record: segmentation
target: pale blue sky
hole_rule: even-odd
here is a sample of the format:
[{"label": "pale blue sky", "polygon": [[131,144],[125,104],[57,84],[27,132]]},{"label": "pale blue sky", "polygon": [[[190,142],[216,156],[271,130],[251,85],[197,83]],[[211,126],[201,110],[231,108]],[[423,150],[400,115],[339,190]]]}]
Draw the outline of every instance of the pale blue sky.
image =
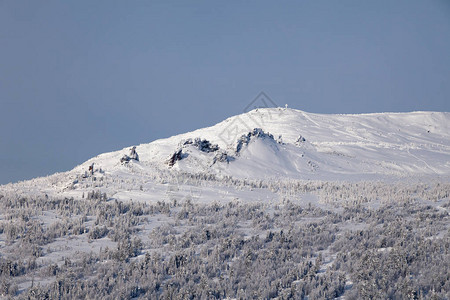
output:
[{"label": "pale blue sky", "polygon": [[95,155],[212,125],[230,116],[239,114],[260,91],[265,91],[276,103],[311,112],[326,113],[348,113],[427,110],[450,112],[450,0],[360,1],[130,1],[40,1],[0,0],[0,184],[68,170]]}]

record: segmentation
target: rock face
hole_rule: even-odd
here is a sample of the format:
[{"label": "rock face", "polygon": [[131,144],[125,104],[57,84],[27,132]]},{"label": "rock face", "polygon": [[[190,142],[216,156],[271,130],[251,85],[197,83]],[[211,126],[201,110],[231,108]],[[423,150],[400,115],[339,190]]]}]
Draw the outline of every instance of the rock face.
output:
[{"label": "rock face", "polygon": [[130,150],[130,155],[124,155],[120,160],[120,162],[124,164],[128,163],[132,160],[139,161],[139,156],[136,151],[136,146],[133,146]]},{"label": "rock face", "polygon": [[217,151],[217,152],[213,159],[213,164],[217,162],[224,162],[228,163],[234,159],[234,158],[228,155],[226,151],[219,150],[221,151]]},{"label": "rock face", "polygon": [[184,156],[185,157],[183,154],[182,149],[178,149],[178,150],[174,152],[168,160],[167,162],[169,166],[169,167],[173,167],[177,161],[181,160]]},{"label": "rock face", "polygon": [[133,146],[130,150],[130,158],[134,160],[139,161],[139,156],[136,151],[136,146]]},{"label": "rock face", "polygon": [[243,147],[243,146],[248,145],[252,137],[261,138],[267,138],[275,141],[274,137],[273,135],[269,133],[265,133],[261,128],[254,128],[254,129],[246,134],[243,135],[238,139],[235,152],[237,153],[235,154],[239,154]]},{"label": "rock face", "polygon": [[179,143],[179,147],[169,158],[166,162],[170,168],[174,166],[176,162],[188,157],[187,153],[183,152],[183,150],[190,146],[191,146],[200,151],[206,153],[211,153],[219,151],[219,147],[217,144],[213,144],[209,141],[205,139],[197,138],[194,139],[190,138],[186,140]]},{"label": "rock face", "polygon": [[216,144],[211,144],[211,142],[205,139],[195,138],[194,140],[190,139],[186,140],[183,144],[183,146],[188,145],[192,145],[198,148],[200,151],[208,153],[217,151],[218,149],[219,151],[219,146]]}]

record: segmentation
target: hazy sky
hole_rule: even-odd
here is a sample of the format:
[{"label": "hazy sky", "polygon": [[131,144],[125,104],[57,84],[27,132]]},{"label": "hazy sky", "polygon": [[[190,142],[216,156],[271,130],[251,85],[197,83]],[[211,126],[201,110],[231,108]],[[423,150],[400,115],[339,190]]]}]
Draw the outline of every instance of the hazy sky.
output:
[{"label": "hazy sky", "polygon": [[66,171],[88,159],[99,154],[212,125],[230,116],[239,114],[260,91],[264,91],[278,104],[311,112],[326,113],[349,113],[426,110],[450,111],[450,0],[362,1],[149,1],[42,1],[0,0],[0,184]]}]

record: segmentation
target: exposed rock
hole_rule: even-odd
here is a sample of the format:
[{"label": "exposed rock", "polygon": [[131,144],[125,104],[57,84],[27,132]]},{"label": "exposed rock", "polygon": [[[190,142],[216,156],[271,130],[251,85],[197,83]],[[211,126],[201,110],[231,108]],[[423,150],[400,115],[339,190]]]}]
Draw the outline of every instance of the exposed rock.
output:
[{"label": "exposed rock", "polygon": [[217,162],[224,162],[228,163],[232,160],[234,160],[234,158],[228,155],[227,152],[221,150],[217,152],[213,159],[213,164]]},{"label": "exposed rock", "polygon": [[194,140],[190,139],[186,140],[183,144],[183,146],[188,145],[192,145],[198,148],[200,151],[208,153],[217,151],[218,149],[219,151],[219,146],[216,144],[211,144],[211,142],[205,139],[195,138]]},{"label": "exposed rock", "polygon": [[255,128],[250,132],[248,133],[243,135],[238,139],[235,152],[236,152],[236,154],[240,153],[241,150],[244,145],[248,145],[252,137],[260,138],[265,139],[263,138],[268,138],[275,141],[273,135],[269,133],[265,133],[261,128]]},{"label": "exposed rock", "polygon": [[173,167],[176,162],[182,159],[183,159],[184,155],[183,154],[182,149],[178,149],[178,150],[174,152],[168,160],[167,162],[169,166],[169,167]]},{"label": "exposed rock", "polygon": [[131,159],[133,159],[137,161],[139,161],[139,156],[136,151],[136,146],[133,146],[130,150],[130,155],[129,155]]},{"label": "exposed rock", "polygon": [[120,162],[123,164],[125,164],[131,161],[132,160],[139,161],[139,156],[136,151],[136,146],[133,146],[130,150],[130,155],[126,155],[126,153],[120,160]]}]

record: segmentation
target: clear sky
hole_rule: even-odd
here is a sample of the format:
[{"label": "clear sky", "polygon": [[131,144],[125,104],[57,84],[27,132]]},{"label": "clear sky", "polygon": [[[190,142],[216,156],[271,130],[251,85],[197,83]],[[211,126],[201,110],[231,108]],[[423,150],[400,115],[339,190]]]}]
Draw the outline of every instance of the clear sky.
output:
[{"label": "clear sky", "polygon": [[265,91],[276,103],[311,112],[328,113],[399,112],[419,110],[450,111],[450,0],[304,1],[70,1],[0,0],[0,184],[66,171],[98,154],[212,125],[230,116],[239,114],[260,91]]}]

